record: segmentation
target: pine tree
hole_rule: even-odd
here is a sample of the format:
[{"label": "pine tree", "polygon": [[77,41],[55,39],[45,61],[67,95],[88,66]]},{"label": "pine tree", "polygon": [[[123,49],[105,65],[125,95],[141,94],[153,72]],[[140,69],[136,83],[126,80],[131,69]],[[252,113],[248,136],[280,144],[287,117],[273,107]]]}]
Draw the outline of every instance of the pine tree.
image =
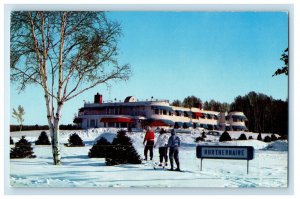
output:
[{"label": "pine tree", "polygon": [[245,134],[243,133],[239,136],[238,140],[247,140],[247,138]]},{"label": "pine tree", "polygon": [[227,131],[224,131],[220,137],[219,140],[219,142],[230,141],[232,140],[231,137]]},{"label": "pine tree", "polygon": [[37,156],[33,155],[33,148],[31,147],[31,143],[28,142],[25,138],[25,136],[21,136],[23,137],[16,143],[14,148],[11,149],[10,153],[10,157],[11,159],[22,158],[34,158]]},{"label": "pine tree", "polygon": [[71,134],[68,140],[68,143],[64,145],[66,146],[69,147],[81,147],[85,146],[85,145],[79,135],[75,133],[74,133],[72,134]]},{"label": "pine tree", "polygon": [[42,131],[39,137],[38,136],[38,140],[34,143],[37,145],[51,145],[51,144],[47,135],[45,131]]},{"label": "pine tree", "polygon": [[257,137],[257,140],[262,141],[262,137],[260,132]]},{"label": "pine tree", "polygon": [[88,154],[88,157],[91,158],[105,158],[107,154],[111,147],[110,148],[111,144],[111,143],[106,140],[108,139],[106,139],[102,137],[97,141],[97,143],[93,145],[93,146],[90,150]]},{"label": "pine tree", "polygon": [[272,134],[271,137],[271,141],[275,141],[278,140],[278,139],[275,134]]},{"label": "pine tree", "polygon": [[272,141],[270,136],[266,136],[266,138],[265,136],[263,141],[266,142],[271,142]]},{"label": "pine tree", "polygon": [[117,137],[113,140],[111,149],[108,153],[106,159],[106,165],[111,166],[121,164],[141,164],[141,158],[133,146],[132,143],[131,139],[127,136],[126,135],[126,131],[122,130],[117,133]]},{"label": "pine tree", "polygon": [[10,137],[10,145],[14,145],[14,142],[11,136]]}]

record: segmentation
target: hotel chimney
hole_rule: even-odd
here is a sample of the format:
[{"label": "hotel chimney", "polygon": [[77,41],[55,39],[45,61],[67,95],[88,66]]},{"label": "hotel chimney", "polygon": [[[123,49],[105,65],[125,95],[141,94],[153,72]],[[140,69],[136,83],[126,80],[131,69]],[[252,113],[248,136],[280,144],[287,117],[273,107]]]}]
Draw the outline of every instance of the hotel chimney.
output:
[{"label": "hotel chimney", "polygon": [[102,104],[102,94],[101,96],[98,92],[94,97],[94,103]]}]

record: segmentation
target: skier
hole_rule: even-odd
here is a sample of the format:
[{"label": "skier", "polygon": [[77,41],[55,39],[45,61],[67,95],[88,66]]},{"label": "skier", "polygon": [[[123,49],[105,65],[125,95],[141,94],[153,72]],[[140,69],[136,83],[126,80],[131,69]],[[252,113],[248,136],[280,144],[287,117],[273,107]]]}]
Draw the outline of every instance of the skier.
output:
[{"label": "skier", "polygon": [[154,140],[154,132],[150,129],[152,128],[148,126],[147,129],[143,143],[145,145],[144,152],[145,159],[143,160],[147,160],[147,155],[149,149],[150,152],[150,160],[154,159],[153,158],[153,154]]},{"label": "skier", "polygon": [[168,141],[168,145],[166,146],[170,147],[169,153],[169,157],[171,166],[170,170],[172,171],[174,170],[173,165],[173,159],[175,159],[175,164],[176,162],[177,168],[176,167],[175,171],[181,171],[180,169],[179,156],[180,138],[175,134],[175,130],[173,128],[171,131],[171,135]]},{"label": "skier", "polygon": [[[166,166],[168,165],[168,155],[167,157],[168,146],[167,148],[168,140],[169,136],[167,134],[166,130],[165,130],[162,128],[159,133],[160,133],[154,146],[155,147],[157,146],[159,149],[159,154],[160,162],[159,166]],[[163,165],[163,160],[165,160],[165,164]]]}]

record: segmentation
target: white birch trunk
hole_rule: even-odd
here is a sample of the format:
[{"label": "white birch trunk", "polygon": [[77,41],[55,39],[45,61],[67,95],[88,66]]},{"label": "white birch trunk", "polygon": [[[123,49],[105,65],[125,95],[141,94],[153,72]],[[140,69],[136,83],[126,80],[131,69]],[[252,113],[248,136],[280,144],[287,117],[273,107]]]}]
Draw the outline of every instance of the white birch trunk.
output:
[{"label": "white birch trunk", "polygon": [[59,134],[59,126],[60,122],[61,112],[63,105],[58,103],[57,111],[55,116],[54,117],[52,132],[52,146],[53,160],[55,165],[61,165],[61,156],[60,151]]}]

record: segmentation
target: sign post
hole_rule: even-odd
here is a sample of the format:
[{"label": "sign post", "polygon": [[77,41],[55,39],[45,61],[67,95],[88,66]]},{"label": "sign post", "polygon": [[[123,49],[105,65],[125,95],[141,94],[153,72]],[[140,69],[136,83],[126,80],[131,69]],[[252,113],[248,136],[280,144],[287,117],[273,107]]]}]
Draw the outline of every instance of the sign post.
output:
[{"label": "sign post", "polygon": [[247,160],[247,173],[248,175],[249,167],[249,160],[252,160],[254,157],[254,148],[251,146],[204,146],[198,145],[196,149],[196,156],[201,159],[201,172],[202,170],[202,161],[204,158],[209,159],[230,159]]}]

